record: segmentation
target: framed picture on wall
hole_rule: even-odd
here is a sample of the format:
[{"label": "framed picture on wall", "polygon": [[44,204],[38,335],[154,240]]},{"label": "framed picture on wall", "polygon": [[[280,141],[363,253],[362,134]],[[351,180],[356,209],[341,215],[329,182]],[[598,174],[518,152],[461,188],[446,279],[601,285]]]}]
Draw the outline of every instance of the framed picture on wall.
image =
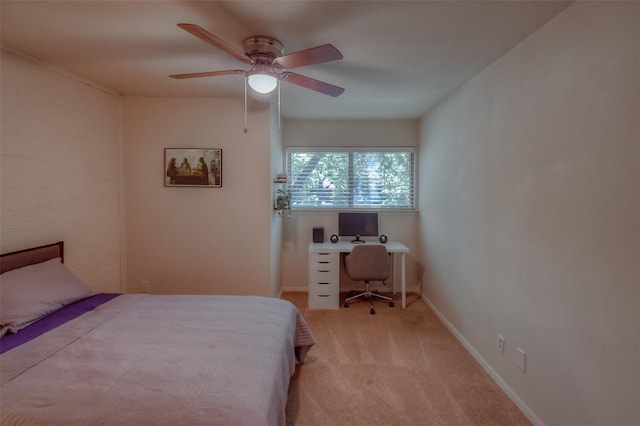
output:
[{"label": "framed picture on wall", "polygon": [[168,187],[201,187],[218,188],[222,187],[222,149],[212,148],[166,148],[164,154],[165,173],[164,174],[164,185]]}]

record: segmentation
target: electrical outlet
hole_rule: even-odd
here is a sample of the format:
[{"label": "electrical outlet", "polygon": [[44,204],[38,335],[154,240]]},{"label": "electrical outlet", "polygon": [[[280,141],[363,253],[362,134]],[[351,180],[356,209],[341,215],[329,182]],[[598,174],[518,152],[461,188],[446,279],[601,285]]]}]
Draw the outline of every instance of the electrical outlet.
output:
[{"label": "electrical outlet", "polygon": [[498,350],[502,353],[504,353],[504,349],[505,341],[504,337],[500,334],[498,334],[497,340],[497,344]]},{"label": "electrical outlet", "polygon": [[516,347],[516,366],[524,372],[526,371],[526,353],[520,347]]},{"label": "electrical outlet", "polygon": [[150,281],[146,280],[142,280],[144,281],[141,281],[141,292],[144,293],[149,293],[150,291]]}]

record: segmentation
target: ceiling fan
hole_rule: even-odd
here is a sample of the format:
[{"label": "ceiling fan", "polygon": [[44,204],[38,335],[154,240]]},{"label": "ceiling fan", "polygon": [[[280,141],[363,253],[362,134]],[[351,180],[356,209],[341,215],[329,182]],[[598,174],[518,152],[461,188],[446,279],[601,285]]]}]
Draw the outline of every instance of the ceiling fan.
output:
[{"label": "ceiling fan", "polygon": [[183,79],[238,74],[246,75],[248,85],[258,93],[266,94],[272,92],[278,85],[278,81],[282,80],[308,89],[334,97],[341,95],[346,89],[287,70],[294,68],[342,59],[343,55],[330,43],[284,55],[284,45],[275,38],[264,36],[252,36],[243,40],[244,53],[240,51],[221,39],[195,24],[179,23],[179,27],[239,60],[251,66],[250,70],[231,70],[215,71],[170,75],[171,78]]}]

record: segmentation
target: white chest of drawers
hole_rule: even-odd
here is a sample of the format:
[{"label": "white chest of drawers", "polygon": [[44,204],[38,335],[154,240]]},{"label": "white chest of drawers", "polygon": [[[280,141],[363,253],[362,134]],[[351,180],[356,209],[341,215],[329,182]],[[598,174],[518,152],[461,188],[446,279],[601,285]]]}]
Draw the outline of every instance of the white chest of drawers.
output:
[{"label": "white chest of drawers", "polygon": [[309,291],[308,295],[309,299],[308,303],[310,309],[339,309],[339,303],[340,253],[335,251],[309,250]]}]

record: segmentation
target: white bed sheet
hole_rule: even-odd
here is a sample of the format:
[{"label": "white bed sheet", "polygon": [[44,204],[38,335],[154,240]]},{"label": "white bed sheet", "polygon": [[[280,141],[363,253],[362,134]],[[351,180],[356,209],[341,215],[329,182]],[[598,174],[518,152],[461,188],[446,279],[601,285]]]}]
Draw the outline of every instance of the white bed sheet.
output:
[{"label": "white bed sheet", "polygon": [[295,346],[302,361],[314,340],[302,316],[290,302],[278,299],[248,296],[160,295],[123,295],[68,323],[2,355],[0,359],[2,386],[0,390],[1,424],[123,424],[284,425],[289,380],[295,369]]}]

